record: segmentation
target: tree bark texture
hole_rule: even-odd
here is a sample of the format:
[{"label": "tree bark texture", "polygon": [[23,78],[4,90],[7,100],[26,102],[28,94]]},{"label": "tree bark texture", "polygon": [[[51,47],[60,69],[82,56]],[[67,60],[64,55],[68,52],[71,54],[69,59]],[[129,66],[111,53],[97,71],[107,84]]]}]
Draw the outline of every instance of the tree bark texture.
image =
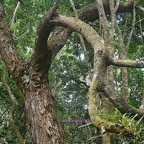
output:
[{"label": "tree bark texture", "polygon": [[55,108],[54,99],[51,92],[47,77],[47,75],[42,75],[39,73],[37,73],[32,67],[32,70],[29,75],[30,78],[28,86],[26,93],[25,99],[25,103],[28,116],[29,119],[32,132],[33,139],[35,140],[37,144],[47,144],[45,143],[54,144],[59,144],[63,143],[62,136],[61,138],[61,133],[58,121],[57,121]]}]

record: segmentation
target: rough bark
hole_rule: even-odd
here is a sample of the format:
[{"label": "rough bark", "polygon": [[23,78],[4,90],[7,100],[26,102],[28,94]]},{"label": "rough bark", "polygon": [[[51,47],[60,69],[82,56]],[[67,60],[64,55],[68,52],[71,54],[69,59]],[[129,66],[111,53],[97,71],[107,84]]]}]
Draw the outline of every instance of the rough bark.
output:
[{"label": "rough bark", "polygon": [[[1,3],[0,5],[0,53],[1,57],[5,63],[9,71],[12,75],[17,85],[17,86],[22,93],[25,99],[26,110],[28,115],[29,120],[31,127],[33,142],[39,144],[44,144],[48,143],[52,144],[62,144],[63,140],[61,136],[61,132],[58,121],[57,122],[56,116],[56,112],[53,98],[50,89],[47,77],[48,68],[50,67],[51,59],[52,58],[51,51],[47,48],[46,44],[49,33],[46,33],[46,35],[44,35],[43,30],[45,30],[45,24],[42,23],[39,28],[40,29],[39,34],[39,39],[37,39],[36,44],[35,52],[30,63],[25,62],[20,56],[16,49],[9,27],[6,21],[5,15]],[[50,27],[49,26],[47,31],[51,30],[53,26],[51,24]],[[41,46],[41,40],[45,40],[45,41]],[[49,18],[46,18],[47,22],[48,22]],[[44,55],[41,54],[44,53]],[[46,39],[41,39],[44,38]],[[40,55],[37,54],[39,53]]]},{"label": "rough bark", "polygon": [[[48,42],[49,48],[52,49],[52,55],[55,56],[56,56],[60,49],[64,46],[66,41],[68,37],[69,35],[70,37],[71,31],[69,29],[61,28],[59,28],[59,30],[53,33],[49,41]],[[76,11],[78,11],[78,18],[82,20],[87,22],[91,22],[98,19],[99,17],[97,6],[96,2],[92,3]],[[121,2],[118,8],[117,13],[131,12],[133,7],[133,1],[129,1],[127,2]],[[105,12],[106,14],[110,14],[109,6],[108,1],[106,1],[104,2]],[[55,49],[53,52],[53,48]],[[54,60],[54,57],[53,58]]]},{"label": "rough bark", "polygon": [[[114,31],[113,26],[113,22],[114,16],[116,12],[116,10],[114,10],[114,1],[110,0],[109,1],[109,10],[111,14],[111,22],[112,24],[107,20],[105,6],[104,7],[104,2],[101,0],[97,0],[96,2],[99,15],[100,25],[102,26],[103,36],[105,43],[106,47],[107,45],[108,54],[109,52],[109,57],[113,57],[114,55],[114,46],[113,33]],[[102,108],[101,113],[103,113],[102,110],[105,109],[105,113],[112,115],[113,114],[115,110],[115,106],[111,102],[109,99],[104,96],[103,95],[101,99],[102,103]],[[114,79],[113,70],[113,66],[111,65],[107,67],[107,79],[109,82],[109,83],[113,89],[115,88]],[[103,144],[105,144],[107,138],[107,143],[112,143],[113,139],[112,134],[111,134],[107,132],[106,132],[104,137],[103,135]],[[109,119],[104,118],[107,120]]]}]

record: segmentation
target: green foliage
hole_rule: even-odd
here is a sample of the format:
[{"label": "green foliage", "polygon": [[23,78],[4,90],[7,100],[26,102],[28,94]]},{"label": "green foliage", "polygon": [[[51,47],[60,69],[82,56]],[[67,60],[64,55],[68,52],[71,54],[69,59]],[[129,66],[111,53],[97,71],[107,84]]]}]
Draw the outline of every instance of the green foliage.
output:
[{"label": "green foliage", "polygon": [[121,116],[123,117],[120,119],[119,120],[120,124],[121,124],[126,127],[130,129],[131,131],[135,131],[134,132],[135,137],[129,136],[130,137],[125,137],[121,135],[120,135],[116,138],[116,142],[118,140],[119,142],[118,143],[121,141],[125,142],[123,141],[125,141],[129,143],[137,143],[135,144],[139,143],[143,143],[144,141],[143,133],[144,133],[143,129],[143,125],[142,120],[144,117],[141,117],[137,122],[134,118],[138,115],[132,116],[134,117],[129,117],[129,114],[127,113]]},{"label": "green foliage", "polygon": [[125,141],[130,142],[130,143],[134,141],[135,143],[139,143],[144,141],[143,132],[144,132],[143,128],[143,124],[142,121],[144,117],[144,116],[142,117],[137,121],[136,122],[135,117],[138,115],[136,115],[132,117],[130,117],[130,113],[127,113],[123,114],[118,110],[116,108],[113,114],[114,115],[111,115],[107,113],[105,113],[103,114],[105,118],[106,118],[113,122],[118,123],[134,132],[133,135],[134,133],[135,137],[130,136],[128,137],[125,136],[125,137],[121,134],[120,133],[116,139],[117,144],[118,143],[123,141],[123,142]]}]

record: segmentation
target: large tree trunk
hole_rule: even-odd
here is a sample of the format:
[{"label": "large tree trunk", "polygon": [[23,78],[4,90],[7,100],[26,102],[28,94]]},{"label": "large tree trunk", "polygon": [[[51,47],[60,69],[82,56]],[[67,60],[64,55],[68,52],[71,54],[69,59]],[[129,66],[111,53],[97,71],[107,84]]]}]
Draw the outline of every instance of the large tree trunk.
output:
[{"label": "large tree trunk", "polygon": [[28,116],[31,128],[32,135],[33,139],[36,144],[62,144],[63,142],[61,135],[60,127],[58,122],[56,118],[56,112],[55,108],[54,99],[51,92],[47,77],[47,75],[44,76],[40,73],[32,72],[28,87],[26,93],[25,98],[25,103]]}]

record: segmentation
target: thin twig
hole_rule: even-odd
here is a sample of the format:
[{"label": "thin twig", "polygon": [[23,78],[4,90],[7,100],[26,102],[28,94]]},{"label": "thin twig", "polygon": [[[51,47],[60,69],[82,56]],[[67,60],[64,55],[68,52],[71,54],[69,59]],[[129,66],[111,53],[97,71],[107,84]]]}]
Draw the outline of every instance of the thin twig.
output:
[{"label": "thin twig", "polygon": [[142,11],[144,12],[144,7],[143,7],[139,5],[138,4],[138,8]]},{"label": "thin twig", "polygon": [[143,42],[143,33],[141,21],[140,22],[140,26],[141,38],[142,44]]},{"label": "thin twig", "polygon": [[[25,144],[25,140],[23,138],[21,134],[17,128],[15,122],[13,118],[13,116],[16,110],[16,100],[13,93],[12,92],[9,85],[8,84],[6,80],[6,67],[4,67],[3,73],[2,80],[8,93],[10,97],[10,99],[12,103],[12,108],[10,112],[9,113],[9,120],[13,130],[14,130],[15,133],[20,143],[21,144]],[[17,8],[15,8],[11,22],[11,28],[12,26],[14,23],[14,22],[16,15],[17,10],[20,4],[19,0],[16,7]]]}]

